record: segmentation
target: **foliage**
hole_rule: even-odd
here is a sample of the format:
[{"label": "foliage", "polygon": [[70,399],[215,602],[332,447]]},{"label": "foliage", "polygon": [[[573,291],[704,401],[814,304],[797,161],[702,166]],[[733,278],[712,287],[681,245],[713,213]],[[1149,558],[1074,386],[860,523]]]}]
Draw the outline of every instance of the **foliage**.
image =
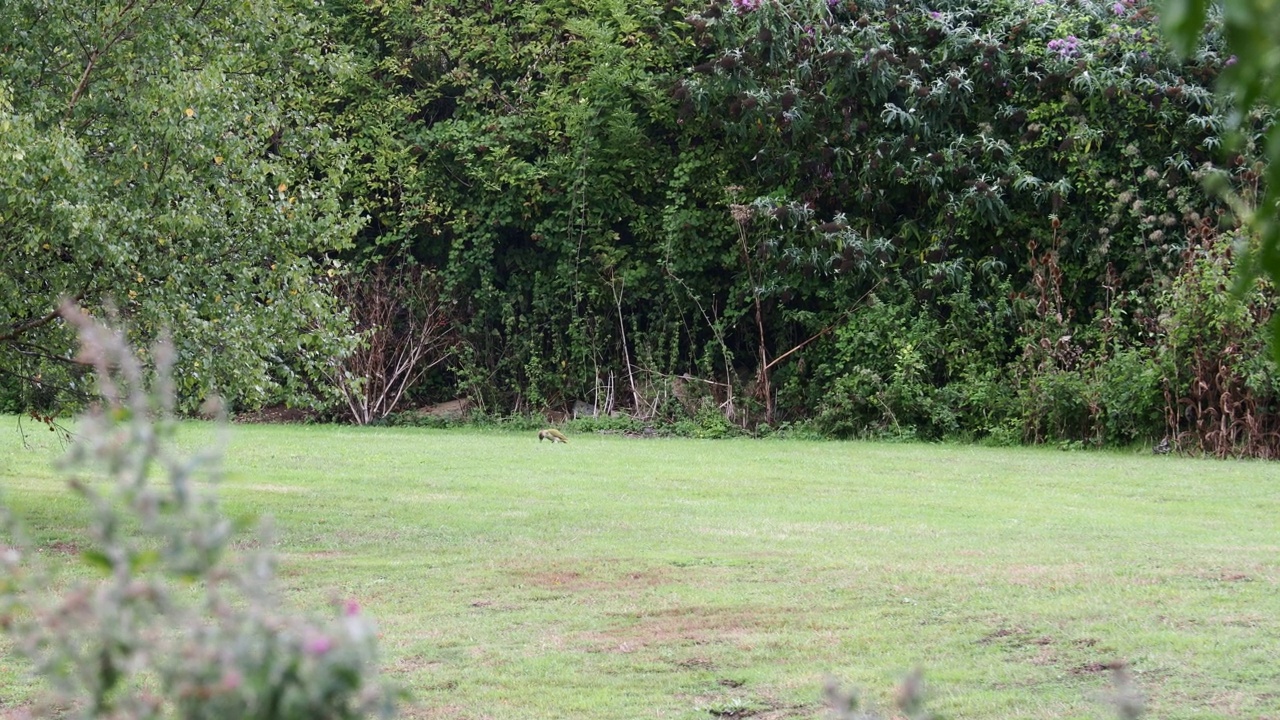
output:
[{"label": "foliage", "polygon": [[[4,626],[17,648],[49,683],[55,706],[85,718],[347,718],[390,715],[390,695],[376,678],[374,629],[355,603],[346,603],[331,621],[315,621],[283,612],[273,587],[275,557],[265,546],[254,551],[240,568],[226,562],[236,525],[221,513],[212,486],[219,478],[217,450],[182,458],[172,451],[174,386],[169,376],[175,353],[166,343],[152,347],[156,375],[150,393],[144,368],[121,336],[68,307],[63,310],[82,338],[79,359],[95,368],[104,402],[82,418],[66,464],[73,489],[91,508],[88,544],[79,554],[95,576],[60,592],[39,574],[33,548],[20,549],[13,518],[7,516],[2,602]],[[161,469],[168,486],[157,486],[150,475],[153,468]],[[78,476],[82,471],[105,471],[107,480]]]},{"label": "foliage", "polygon": [[[840,436],[1017,439],[1095,444],[1153,442],[1188,430],[1170,409],[1190,402],[1159,323],[1181,296],[1167,292],[1187,268],[1186,255],[1209,230],[1218,236],[1252,238],[1238,229],[1252,207],[1271,207],[1265,137],[1272,132],[1271,114],[1259,108],[1238,115],[1213,91],[1220,78],[1240,83],[1242,68],[1273,61],[1232,58],[1228,45],[1253,30],[1209,12],[1209,27],[1175,53],[1159,34],[1156,7],[1145,0],[553,0],[539,4],[341,0],[297,11],[284,0],[251,17],[296,24],[297,57],[282,73],[229,76],[239,104],[263,103],[263,93],[296,106],[294,135],[311,141],[307,151],[272,155],[274,137],[234,123],[240,110],[204,136],[215,157],[231,158],[221,145],[269,141],[261,172],[301,163],[320,209],[290,218],[298,238],[324,239],[309,247],[292,247],[300,264],[288,291],[317,301],[264,331],[248,322],[243,337],[295,339],[288,323],[307,330],[295,345],[264,352],[276,370],[234,351],[199,360],[202,381],[260,397],[278,393],[271,383],[313,395],[333,394],[314,372],[341,346],[342,319],[309,279],[346,237],[353,243],[340,252],[353,284],[371,280],[382,260],[416,262],[436,282],[458,349],[427,381],[403,392],[406,403],[469,398],[480,417],[569,416],[576,404],[716,435],[730,426],[760,435],[784,426]],[[12,85],[27,158],[96,151],[78,135],[39,134],[54,111],[39,117],[28,99],[39,94]],[[1242,355],[1226,357],[1228,372],[1251,376],[1258,408],[1270,407],[1269,368]],[[192,327],[229,333],[225,319],[197,323],[171,309],[191,304],[191,297],[157,296],[181,343]],[[226,281],[246,279],[237,303],[260,316],[261,257],[248,277],[226,267]],[[47,372],[7,402],[38,406],[54,384],[83,380]],[[1268,454],[1280,443],[1263,430],[1233,436],[1231,452]],[[76,172],[101,174],[96,164],[43,161],[74,192]],[[205,57],[249,26],[204,34]],[[163,76],[171,87],[199,74],[194,60]],[[220,196],[207,191],[199,202],[221,218]],[[43,228],[62,222],[52,209],[29,222]],[[217,120],[203,109],[177,127]],[[163,113],[133,124],[160,132]],[[266,211],[251,193],[236,208]]]},{"label": "foliage", "polygon": [[631,222],[662,172],[644,164],[661,144],[645,137],[643,129],[659,91],[641,58],[655,53],[655,20],[646,8],[599,2],[585,17],[572,2],[420,7],[404,1],[354,5],[339,15],[377,40],[366,57],[374,81],[352,91],[363,99],[354,116],[338,113],[336,122],[350,123],[355,145],[366,150],[357,168],[362,203],[377,210],[358,252],[372,257],[409,250],[427,267],[436,267],[456,302],[457,321],[466,341],[457,369],[463,392],[474,396],[482,408],[501,397],[503,411],[566,406],[601,381],[603,354],[615,352],[612,319],[652,293],[640,281],[656,269],[650,254],[639,276],[620,266],[636,234],[657,238],[654,222],[647,230]]},{"label": "foliage", "polygon": [[[1207,221],[1185,229],[1188,246],[1183,253],[1183,265],[1149,301],[1154,312],[1143,308],[1137,295],[1114,298],[1092,325],[1101,335],[1092,339],[1075,337],[1060,313],[1056,261],[1050,254],[1038,268],[1040,314],[1025,327],[1018,399],[1026,437],[1033,441],[1083,440],[1095,444],[1126,444],[1163,435],[1182,451],[1218,455],[1274,456],[1278,436],[1271,410],[1277,398],[1277,368],[1266,352],[1263,331],[1275,307],[1265,288],[1256,288],[1242,295],[1229,292],[1234,264],[1231,236],[1223,237]],[[1137,337],[1126,338],[1122,328],[1128,323]]]},{"label": "foliage", "polygon": [[[1149,325],[1123,315],[1132,305],[1159,316],[1163,279],[1177,274],[1188,240],[1179,230],[1207,225],[1229,233],[1233,222],[1216,196],[1197,187],[1204,182],[1228,183],[1247,197],[1258,189],[1257,143],[1238,147],[1227,172],[1212,165],[1227,123],[1208,86],[1224,64],[1216,32],[1183,61],[1158,44],[1151,8],[1134,2],[1057,5],[1028,2],[937,4],[781,2],[712,6],[689,20],[707,57],[678,87],[684,115],[703,124],[708,141],[722,140],[745,187],[789,218],[814,218],[793,228],[812,231],[824,217],[825,246],[779,227],[760,247],[779,256],[778,298],[789,305],[810,278],[823,272],[822,288],[849,299],[875,278],[864,274],[873,249],[882,273],[893,274],[920,306],[880,320],[856,312],[820,368],[841,380],[818,406],[816,417],[831,433],[854,434],[885,428],[926,436],[983,434],[1007,427],[1008,412],[1025,424],[1027,438],[1123,442],[1170,433],[1161,422],[1163,367],[1155,364]],[[974,397],[961,379],[984,377],[981,419],[963,410]],[[963,297],[979,312],[956,317],[938,296]],[[969,333],[945,347],[930,336],[940,328]],[[879,333],[883,342],[849,343],[863,332]],[[1235,451],[1266,452],[1240,440]],[[914,299],[900,296],[892,305],[910,307]],[[789,259],[806,273],[786,273]],[[1019,397],[1012,407],[994,398]]]},{"label": "foliage", "polygon": [[[375,257],[407,250],[443,277],[465,347],[449,370],[486,413],[564,413],[578,400],[652,421],[693,419],[705,393],[727,422],[744,427],[813,421],[828,434],[984,437],[1024,426],[1027,437],[1129,442],[1163,435],[1164,369],[1155,356],[1149,319],[1161,316],[1162,288],[1182,270],[1187,229],[1205,223],[1230,234],[1237,217],[1204,183],[1225,183],[1247,198],[1262,190],[1257,142],[1240,145],[1218,166],[1230,122],[1211,87],[1227,61],[1216,27],[1183,58],[1160,42],[1153,8],[1138,0],[1060,4],[1013,0],[985,4],[776,0],[757,3],[599,2],[470,7],[392,2],[340,6],[334,15],[374,39],[360,50],[368,71],[336,111],[364,152],[356,195],[364,206],[385,208],[357,245],[357,254]],[[1024,349],[1066,337],[1076,366]]]},{"label": "foliage", "polygon": [[141,341],[171,328],[178,357],[174,372],[181,405],[189,411],[214,389],[236,405],[283,399],[306,401],[317,369],[347,333],[341,312],[314,279],[329,271],[324,254],[347,245],[361,220],[337,195],[344,182],[346,146],[314,111],[352,69],[351,58],[328,41],[305,3],[290,0],[173,2],[16,0],[0,4],[0,264],[0,374],[19,379],[33,394],[23,404],[53,408],[93,392],[69,361],[74,338],[55,310],[62,297],[96,311],[113,302]]},{"label": "foliage", "polygon": [[[1237,198],[1236,209],[1246,216],[1253,232],[1238,292],[1262,274],[1270,278],[1273,286],[1280,286],[1280,124],[1274,123],[1274,114],[1280,106],[1280,16],[1274,0],[1224,0],[1220,3],[1210,3],[1205,0],[1166,0],[1163,4],[1164,26],[1175,48],[1184,55],[1193,52],[1206,27],[1221,25],[1227,51],[1231,53],[1230,66],[1222,78],[1222,85],[1232,96],[1235,108],[1229,117],[1228,128],[1233,131],[1232,145],[1261,148],[1267,162],[1258,172],[1264,179],[1261,193],[1255,198]],[[1274,316],[1272,323],[1272,350],[1275,358],[1280,361],[1280,316]]]},{"label": "foliage", "polygon": [[1161,323],[1164,333],[1160,347],[1167,370],[1164,375],[1168,422],[1178,447],[1221,457],[1240,454],[1276,458],[1280,426],[1275,410],[1280,381],[1274,358],[1266,350],[1266,341],[1262,329],[1275,314],[1276,301],[1269,285],[1252,288],[1242,294],[1228,292],[1234,268],[1231,238],[1223,238],[1206,230],[1199,233],[1197,245],[1186,250],[1183,270],[1167,291],[1164,305],[1168,310]]},{"label": "foliage", "polygon": [[[1023,251],[1029,241],[1048,246],[1051,228],[1072,293],[1066,300],[1077,314],[1095,302],[1108,267],[1122,280],[1145,279],[1171,266],[1177,253],[1151,251],[1148,236],[1189,211],[1208,212],[1213,203],[1180,187],[1180,179],[1209,160],[1214,124],[1190,121],[1200,114],[1213,115],[1212,94],[1201,84],[1215,72],[1212,51],[1181,66],[1156,44],[1145,8],[1123,4],[1121,15],[1103,4],[1058,5],[1008,2],[976,7],[947,2],[928,12],[907,4],[762,3],[757,9],[727,16],[716,6],[691,21],[711,60],[683,81],[684,110],[722,142],[749,194],[791,197],[813,220],[798,228],[811,236],[784,235],[769,242],[795,268],[778,279],[780,288],[804,288],[806,278],[824,274],[823,286],[846,298],[853,294],[839,284],[858,279],[871,259],[910,281],[924,296],[937,295],[971,276],[980,297],[988,297],[988,278],[1026,279]],[[1046,47],[1069,31],[1077,44],[1068,57]]]}]

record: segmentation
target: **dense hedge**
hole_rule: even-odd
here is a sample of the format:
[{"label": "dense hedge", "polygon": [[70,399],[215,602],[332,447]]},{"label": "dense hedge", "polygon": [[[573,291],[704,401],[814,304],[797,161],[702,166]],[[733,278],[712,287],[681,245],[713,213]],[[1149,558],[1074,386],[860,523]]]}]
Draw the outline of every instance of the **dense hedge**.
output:
[{"label": "dense hedge", "polygon": [[373,216],[355,259],[409,258],[439,269],[466,349],[428,394],[465,394],[494,413],[567,411],[576,400],[642,415],[720,417],[744,427],[801,423],[839,437],[870,434],[1122,443],[1170,436],[1185,447],[1271,455],[1275,448],[1275,370],[1260,351],[1259,321],[1270,313],[1263,295],[1224,296],[1237,223],[1208,181],[1231,185],[1246,204],[1257,188],[1260,168],[1252,136],[1228,152],[1215,78],[1227,62],[1212,31],[1197,54],[1179,61],[1160,40],[1153,7],[1141,2],[894,2],[739,0],[707,4],[557,0],[543,3],[353,3],[340,14],[349,36],[364,37],[370,71],[333,112],[364,151],[352,193]]},{"label": "dense hedge", "polygon": [[[58,272],[9,273],[30,288],[6,306],[0,409],[48,411],[66,363],[53,335],[41,346],[30,327],[57,333],[52,301],[76,286],[95,290],[83,301],[95,306],[114,296],[126,319],[143,333],[174,324],[188,408],[213,386],[238,404],[331,396],[324,384],[340,383],[350,399],[374,387],[395,387],[372,421],[399,399],[423,403],[466,396],[490,416],[618,412],[649,422],[679,422],[704,434],[787,429],[843,437],[869,435],[984,438],[995,442],[1154,443],[1220,454],[1274,455],[1278,448],[1276,369],[1264,352],[1260,327],[1271,316],[1271,288],[1229,294],[1239,244],[1252,242],[1235,220],[1265,189],[1258,144],[1271,116],[1245,116],[1240,138],[1214,89],[1218,74],[1231,65],[1212,26],[1200,48],[1184,60],[1163,45],[1153,7],[1140,0],[551,0],[545,3],[336,0],[292,5],[248,19],[243,36],[270,39],[278,21],[307,53],[295,54],[295,66],[316,71],[288,80],[274,98],[251,82],[226,111],[234,121],[282,115],[276,130],[223,150],[166,134],[173,119],[144,103],[130,108],[187,163],[182,177],[147,174],[136,198],[118,189],[141,175],[79,160],[39,158],[36,117],[61,118],[65,102],[43,99],[40,64],[0,90],[13,155],[51,178],[68,161],[85,172],[80,188],[96,204],[72,204],[88,220],[128,216],[80,236],[57,230],[66,208],[13,179],[27,199],[4,225]],[[353,307],[353,320],[416,302],[381,329],[382,359],[420,345],[395,338],[416,328],[428,328],[433,348],[457,348],[407,399],[396,386],[327,360],[353,323],[332,311],[335,298]],[[155,238],[158,197],[184,198],[186,245]],[[95,76],[95,89],[139,98],[128,83],[144,82],[124,64]],[[242,152],[245,162],[268,162],[270,183],[218,182]],[[142,145],[107,141],[96,125],[59,125],[104,153]],[[200,80],[201,63],[171,67],[174,81],[228,97]],[[97,244],[125,248],[126,274],[96,262]],[[279,316],[267,343],[241,309]],[[212,111],[175,110],[183,127],[221,122]],[[26,40],[54,36],[18,32],[15,58],[49,54]],[[138,8],[164,38],[179,16]],[[240,45],[216,45],[212,56],[236,66]],[[233,204],[187,202],[208,186]],[[134,44],[114,46],[122,64],[143,62]],[[77,266],[37,238],[63,238]],[[313,197],[324,217],[296,213],[295,202]],[[61,27],[79,16],[15,16]],[[168,264],[142,265],[129,252],[151,252]],[[121,130],[106,110],[91,117],[101,128]],[[278,227],[265,222],[255,203],[268,203]],[[317,135],[285,133],[279,127],[303,124]],[[422,288],[375,278],[422,278]]]}]

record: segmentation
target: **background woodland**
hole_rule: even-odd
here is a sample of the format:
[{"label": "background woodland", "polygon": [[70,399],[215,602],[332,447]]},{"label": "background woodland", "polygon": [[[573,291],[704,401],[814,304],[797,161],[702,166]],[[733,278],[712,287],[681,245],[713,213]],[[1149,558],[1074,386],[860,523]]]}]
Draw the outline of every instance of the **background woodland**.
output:
[{"label": "background woodland", "polygon": [[406,410],[463,397],[478,417],[593,415],[709,436],[748,432],[1111,445],[1162,440],[1188,452],[1269,457],[1280,453],[1277,369],[1265,348],[1274,295],[1267,284],[1231,294],[1239,251],[1251,242],[1240,220],[1266,191],[1262,140],[1273,119],[1264,109],[1233,117],[1216,84],[1237,61],[1225,51],[1216,16],[1192,54],[1173,54],[1146,2],[869,2],[814,0],[469,2],[234,0],[179,2],[13,0],[0,10],[0,411],[56,416],[89,392],[87,374],[71,360],[72,334],[55,312],[61,296],[125,319],[141,344],[167,329],[176,347],[175,384],[188,411],[216,391],[240,411],[288,403],[359,422],[425,421]]}]

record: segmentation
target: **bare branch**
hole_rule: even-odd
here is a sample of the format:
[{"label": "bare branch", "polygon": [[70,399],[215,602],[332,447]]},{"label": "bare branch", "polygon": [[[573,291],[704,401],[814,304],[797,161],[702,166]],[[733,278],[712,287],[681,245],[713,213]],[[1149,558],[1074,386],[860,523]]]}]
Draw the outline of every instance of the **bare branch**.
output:
[{"label": "bare branch", "polygon": [[326,374],[341,396],[353,420],[359,424],[366,424],[390,415],[410,390],[434,367],[445,361],[452,354],[456,340],[436,281],[416,267],[394,269],[384,262],[359,278],[345,278],[334,286],[336,294],[347,304],[361,338],[360,345],[344,357],[335,359]]},{"label": "bare branch", "polygon": [[55,309],[43,316],[29,320],[11,327],[10,331],[0,336],[0,343],[13,341],[22,335],[52,322],[57,319],[60,315],[59,311]]},{"label": "bare branch", "polygon": [[852,313],[868,296],[884,283],[882,278],[843,314],[833,323],[825,327],[817,333],[776,357],[766,365],[765,370],[771,369],[775,365],[844,322]]}]

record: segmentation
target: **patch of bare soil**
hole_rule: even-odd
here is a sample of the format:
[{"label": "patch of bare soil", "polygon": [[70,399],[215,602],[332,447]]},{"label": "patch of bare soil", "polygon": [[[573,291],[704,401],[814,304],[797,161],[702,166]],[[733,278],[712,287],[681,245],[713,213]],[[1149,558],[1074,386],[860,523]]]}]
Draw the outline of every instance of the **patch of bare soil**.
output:
[{"label": "patch of bare soil", "polygon": [[591,652],[629,653],[649,646],[704,645],[715,643],[744,643],[771,625],[771,615],[768,611],[745,608],[722,608],[702,606],[672,608],[639,615],[634,623],[585,634],[581,637]]},{"label": "patch of bare soil", "polygon": [[1215,573],[1205,574],[1201,576],[1202,579],[1214,582],[1234,583],[1237,582],[1250,582],[1254,580],[1250,575],[1237,572],[1224,571],[1219,573]]},{"label": "patch of bare soil", "polygon": [[1019,645],[1025,643],[1024,639],[1028,633],[1024,628],[1016,626],[1012,627],[1003,627],[995,630],[976,641],[980,644],[991,644],[995,643]]},{"label": "patch of bare soil", "polygon": [[40,550],[53,554],[69,556],[79,555],[81,551],[80,547],[75,542],[59,541],[54,541],[46,545],[41,546]]},{"label": "patch of bare soil", "polygon": [[517,568],[510,571],[520,583],[543,589],[573,592],[600,591],[630,591],[673,583],[670,568],[664,567],[629,569],[613,563],[607,563],[596,567],[567,566],[555,565],[531,568],[525,567]]},{"label": "patch of bare soil", "polygon": [[[399,657],[384,669],[390,673],[401,677],[430,670],[441,667],[443,663],[439,660],[433,659],[421,654],[414,654]],[[438,684],[432,689],[453,689],[456,685],[456,681],[448,681]]]},{"label": "patch of bare soil", "polygon": [[978,644],[995,644],[1015,655],[1020,661],[1039,666],[1054,666],[1065,667],[1067,673],[1078,676],[1106,671],[1114,667],[1116,660],[1111,657],[1115,650],[1099,643],[1098,639],[1089,637],[1068,641],[1046,635],[1036,635],[1019,626],[1000,628],[979,639]]},{"label": "patch of bare soil", "polygon": [[[709,716],[717,718],[751,718],[755,720],[788,720],[817,717],[817,706],[806,704],[789,704],[780,701],[767,692],[761,694],[751,693],[746,700],[736,693],[728,699],[722,693],[698,696],[694,704]],[[735,685],[731,689],[735,689],[739,686]]]},{"label": "patch of bare soil", "polygon": [[746,709],[735,711],[724,711],[714,714],[719,717],[738,718],[751,718],[755,720],[792,720],[800,718],[811,718],[816,716],[812,707],[800,706],[786,706],[784,707],[771,707],[764,709]]},{"label": "patch of bare soil", "polygon": [[753,715],[754,720],[794,720],[802,718],[812,718],[816,716],[815,706],[795,705],[797,706],[790,706],[780,707]]},{"label": "patch of bare soil", "polygon": [[1068,673],[1074,675],[1084,675],[1100,673],[1109,671],[1114,667],[1114,663],[1093,661],[1077,665],[1068,669]]}]

